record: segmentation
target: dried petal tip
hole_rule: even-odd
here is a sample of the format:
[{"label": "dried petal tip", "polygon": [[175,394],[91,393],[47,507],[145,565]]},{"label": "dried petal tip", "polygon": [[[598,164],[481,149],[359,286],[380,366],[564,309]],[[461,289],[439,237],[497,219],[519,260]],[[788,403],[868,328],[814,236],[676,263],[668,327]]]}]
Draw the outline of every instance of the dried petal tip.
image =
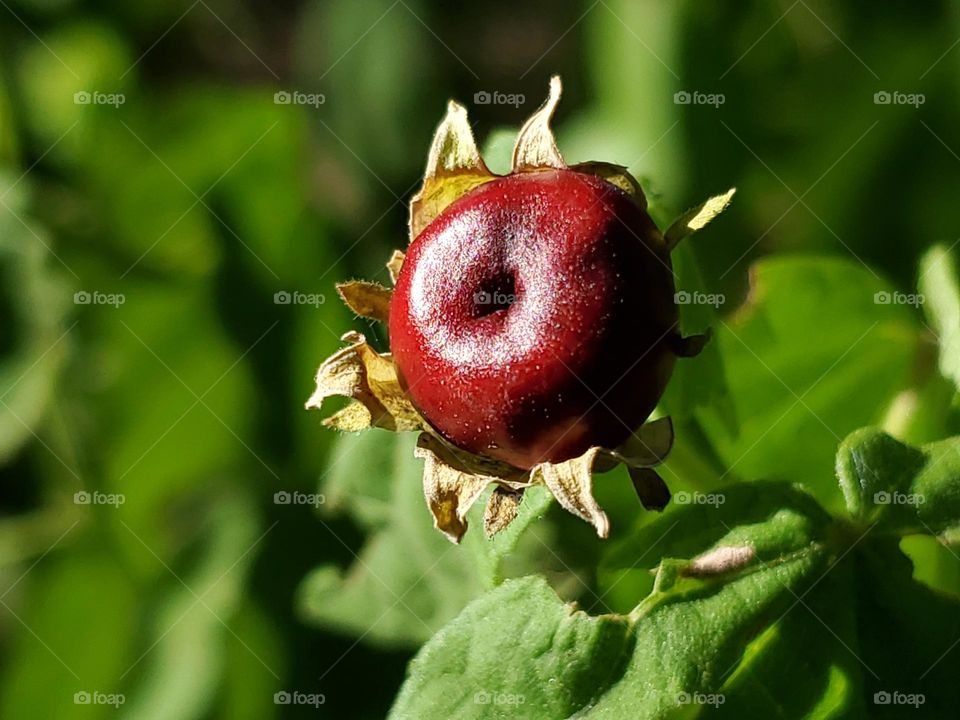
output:
[{"label": "dried petal tip", "polygon": [[399,276],[401,268],[405,259],[405,253],[395,250],[386,264],[387,269],[391,278],[391,282],[395,285]]},{"label": "dried petal tip", "polygon": [[450,204],[474,187],[496,177],[486,166],[477,148],[464,108],[452,100],[448,105],[447,114],[436,130],[432,143],[422,186],[410,203],[410,242],[414,239]]},{"label": "dried petal tip", "polygon": [[335,395],[352,398],[356,401],[323,422],[329,426],[346,431],[358,431],[374,426],[397,431],[423,429],[424,423],[399,384],[396,367],[389,356],[377,353],[366,341],[364,335],[350,331],[341,338],[350,344],[323,362],[316,373],[316,389],[305,405],[307,409],[320,408],[324,400]]},{"label": "dried petal tip", "polygon": [[524,490],[510,490],[497,485],[489,499],[484,513],[484,528],[486,537],[491,538],[506,528],[517,517]]},{"label": "dried petal tip", "polygon": [[704,227],[727,207],[736,191],[736,188],[731,188],[724,194],[711,197],[703,203],[687,211],[670,226],[664,235],[668,249],[674,248],[682,239]]},{"label": "dried petal tip", "polygon": [[567,167],[558,149],[550,124],[551,119],[561,96],[562,88],[559,76],[553,76],[550,81],[549,97],[543,106],[528,119],[519,132],[513,152],[512,172],[521,172],[547,168],[562,169]]},{"label": "dried petal tip", "polygon": [[392,291],[376,283],[364,281],[352,281],[344,283],[337,283],[336,288],[338,293],[346,305],[357,315],[385,323],[389,322],[389,308]]},{"label": "dried petal tip", "polygon": [[592,473],[594,462],[601,449],[595,446],[579,457],[557,464],[543,463],[533,468],[531,475],[534,482],[543,482],[563,508],[592,524],[600,538],[607,538],[609,533],[609,519],[593,497],[592,488]]},{"label": "dried petal tip", "polygon": [[434,526],[439,530],[453,543],[459,543],[467,528],[466,513],[479,497],[486,486],[492,482],[497,481],[495,477],[470,473],[447,464],[441,457],[444,453],[444,449],[436,438],[428,433],[421,433],[414,455],[425,460],[423,479],[423,488],[428,507],[434,519]]}]

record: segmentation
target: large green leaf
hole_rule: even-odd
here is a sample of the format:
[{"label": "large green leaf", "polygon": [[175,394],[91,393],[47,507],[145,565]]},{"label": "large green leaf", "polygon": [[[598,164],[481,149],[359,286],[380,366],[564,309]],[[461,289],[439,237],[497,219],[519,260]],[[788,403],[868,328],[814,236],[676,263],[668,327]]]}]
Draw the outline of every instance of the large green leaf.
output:
[{"label": "large green leaf", "polygon": [[[950,655],[960,627],[960,598],[935,592],[911,578],[911,565],[897,545],[897,533],[913,530],[905,525],[888,534],[857,516],[854,523],[827,515],[807,493],[787,484],[751,483],[729,487],[712,502],[692,500],[639,529],[609,556],[605,596],[619,583],[638,586],[630,571],[645,572],[653,561],[643,562],[642,549],[655,546],[655,555],[662,556],[648,594],[626,613],[592,617],[561,601],[541,577],[509,581],[469,605],[457,619],[437,634],[417,655],[391,714],[393,718],[499,717],[658,718],[696,716],[704,712],[723,717],[901,717],[907,707],[912,717],[943,718],[960,700],[960,687],[948,679],[960,670],[960,656]],[[960,485],[952,468],[934,473],[936,459],[956,464],[956,446],[926,448],[931,465],[921,472],[897,470],[893,449],[868,446],[861,456],[881,453],[894,474],[904,475],[931,494],[937,526],[955,527],[960,515],[955,499]],[[855,436],[847,442],[858,448],[864,443]],[[838,467],[850,451],[843,447]]]},{"label": "large green leaf", "polygon": [[[699,549],[685,558],[661,560],[653,591],[627,614],[592,617],[561,602],[543,579],[535,577],[509,581],[468,606],[461,615],[427,644],[411,665],[409,676],[393,710],[392,718],[505,717],[519,704],[525,717],[655,718],[678,712],[686,700],[711,702],[751,640],[790,607],[791,601],[823,572],[833,550],[822,533],[825,515],[809,499],[798,497],[783,513],[797,513],[794,523],[777,516],[725,529],[722,522],[712,523],[712,538],[683,535],[701,525],[700,511],[692,505],[680,511],[676,549]],[[651,541],[676,523],[667,515],[643,530],[642,539]],[[762,491],[748,487],[742,491],[756,499]],[[791,491],[785,490],[777,499],[784,500]]]},{"label": "large green leaf", "polygon": [[763,260],[752,267],[750,293],[744,305],[719,326],[716,339],[723,355],[729,387],[739,425],[739,436],[730,437],[723,426],[706,412],[700,416],[732,477],[773,478],[804,483],[826,508],[836,510],[843,506],[829,471],[837,444],[849,433],[861,426],[880,422],[895,395],[906,385],[919,341],[919,323],[915,309],[894,301],[894,290],[857,262],[829,257],[782,257]]}]

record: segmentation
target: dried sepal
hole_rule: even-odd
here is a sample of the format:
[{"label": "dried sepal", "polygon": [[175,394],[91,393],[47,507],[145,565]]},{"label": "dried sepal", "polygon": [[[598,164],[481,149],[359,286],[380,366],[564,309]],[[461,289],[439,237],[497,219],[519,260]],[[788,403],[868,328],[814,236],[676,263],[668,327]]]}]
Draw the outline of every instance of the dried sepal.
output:
[{"label": "dried sepal", "polygon": [[496,177],[486,166],[476,146],[464,107],[450,100],[446,116],[435,131],[422,186],[410,203],[410,242],[414,239],[449,205],[471,189]]},{"label": "dried sepal", "polygon": [[307,409],[320,408],[327,397],[342,396],[352,398],[361,403],[370,416],[364,426],[364,414],[354,405],[349,405],[341,411],[325,421],[327,425],[355,431],[372,426],[398,431],[423,429],[424,423],[399,383],[396,367],[391,357],[377,353],[360,333],[350,332],[341,338],[350,344],[323,362],[316,373],[316,389],[305,405]]},{"label": "dried sepal", "polygon": [[405,259],[405,254],[398,250],[394,250],[390,258],[386,264],[386,267],[390,276],[391,282],[395,285],[399,276],[402,265]]},{"label": "dried sepal", "polygon": [[639,428],[622,444],[610,453],[618,460],[629,466],[636,467],[650,467],[661,464],[665,459],[672,448],[674,440],[674,431],[672,421],[668,416],[646,423]]},{"label": "dried sepal", "polygon": [[461,449],[448,441],[434,429],[425,422],[426,434],[431,434],[431,442],[430,446],[442,461],[462,472],[495,478],[497,483],[511,489],[519,489],[531,485],[530,473],[497,460]]},{"label": "dried sepal", "polygon": [[672,223],[664,235],[668,249],[673,249],[682,239],[704,227],[727,207],[736,191],[736,188],[731,188],[726,193],[712,197],[699,205],[689,210]]},{"label": "dried sepal", "polygon": [[342,432],[358,432],[371,428],[373,418],[371,412],[364,403],[357,400],[352,400],[342,409],[331,416],[323,420],[323,425]]},{"label": "dried sepal", "polygon": [[590,161],[573,165],[570,169],[574,171],[597,176],[619,188],[632,197],[642,209],[647,210],[647,200],[639,183],[626,167],[610,163],[595,161]]},{"label": "dried sepal", "polygon": [[459,543],[467,528],[466,514],[488,484],[497,480],[492,476],[475,474],[453,466],[445,461],[448,456],[442,444],[431,433],[421,433],[414,455],[424,460],[423,487],[427,505],[433,517],[435,527],[439,530],[453,543]]},{"label": "dried sepal", "polygon": [[511,490],[498,485],[491,494],[486,506],[484,517],[484,530],[487,538],[491,538],[506,528],[517,517],[524,490]]},{"label": "dried sepal", "polygon": [[336,290],[345,304],[355,313],[360,316],[387,323],[389,319],[389,309],[392,290],[376,283],[365,281],[352,281],[336,284]]},{"label": "dried sepal", "polygon": [[667,506],[671,497],[669,489],[665,482],[655,471],[648,467],[636,467],[628,466],[628,474],[639,499],[644,508],[648,510],[661,511]]},{"label": "dried sepal", "polygon": [[602,448],[594,447],[579,457],[560,463],[543,463],[535,466],[531,472],[532,479],[536,482],[542,482],[565,509],[590,523],[596,530],[599,537],[606,538],[609,533],[609,519],[597,503],[592,492],[592,477],[594,462]]},{"label": "dried sepal", "polygon": [[559,76],[553,76],[550,81],[549,97],[543,106],[532,115],[521,128],[514,147],[512,159],[512,172],[522,172],[547,168],[562,169],[567,167],[560,153],[550,126],[550,121],[560,99],[562,88]]}]

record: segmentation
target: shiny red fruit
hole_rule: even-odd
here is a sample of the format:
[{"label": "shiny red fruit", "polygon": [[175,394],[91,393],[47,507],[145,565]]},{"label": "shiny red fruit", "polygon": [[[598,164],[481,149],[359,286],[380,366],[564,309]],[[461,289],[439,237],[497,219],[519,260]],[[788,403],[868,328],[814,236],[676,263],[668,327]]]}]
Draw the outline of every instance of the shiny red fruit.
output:
[{"label": "shiny red fruit", "polygon": [[567,169],[514,174],[484,184],[455,201],[414,240],[406,255],[390,307],[390,346],[408,394],[423,416],[455,446],[527,469],[543,461],[560,462],[580,455],[591,446],[615,447],[625,440],[652,412],[672,372],[678,319],[669,255],[651,219],[629,195],[601,178]]}]

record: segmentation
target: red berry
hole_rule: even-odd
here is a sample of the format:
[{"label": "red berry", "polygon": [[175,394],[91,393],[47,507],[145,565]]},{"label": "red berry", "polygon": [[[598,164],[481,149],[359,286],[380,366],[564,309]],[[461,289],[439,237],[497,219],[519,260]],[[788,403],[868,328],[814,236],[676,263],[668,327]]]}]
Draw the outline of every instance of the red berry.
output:
[{"label": "red berry", "polygon": [[416,238],[408,250],[390,306],[390,345],[405,388],[422,415],[454,445],[526,469],[544,461],[559,462],[578,456],[592,446],[617,447],[649,416],[659,399],[673,369],[678,317],[669,254],[649,215],[628,195],[603,179],[568,169],[515,174],[487,182],[455,201]]}]

